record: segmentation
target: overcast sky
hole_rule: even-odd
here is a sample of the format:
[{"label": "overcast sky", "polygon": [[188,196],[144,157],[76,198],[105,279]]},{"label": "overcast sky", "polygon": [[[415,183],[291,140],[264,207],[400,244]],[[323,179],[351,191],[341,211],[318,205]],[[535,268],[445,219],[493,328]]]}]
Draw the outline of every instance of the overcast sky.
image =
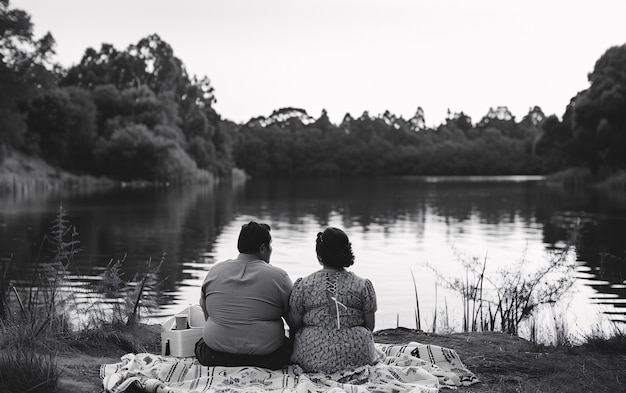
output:
[{"label": "overcast sky", "polygon": [[210,77],[217,97],[216,111],[226,118],[240,123],[283,107],[298,107],[317,118],[324,107],[333,122],[338,123],[347,112],[357,118],[365,111],[377,116],[387,110],[398,116],[412,117],[419,105],[424,109],[427,126],[439,125],[445,118],[447,110],[466,113],[477,123],[491,107],[506,105],[519,120],[536,104],[547,114],[562,115],[571,97],[588,86],[587,76],[597,60],[609,47],[626,43],[626,0],[563,1],[545,0],[177,0],[10,0],[11,7],[25,10],[31,15],[37,38],[49,31],[56,40],[57,59],[64,67],[78,63],[88,46],[99,50],[102,43],[110,43],[120,50],[155,32],[171,46],[191,75]]}]

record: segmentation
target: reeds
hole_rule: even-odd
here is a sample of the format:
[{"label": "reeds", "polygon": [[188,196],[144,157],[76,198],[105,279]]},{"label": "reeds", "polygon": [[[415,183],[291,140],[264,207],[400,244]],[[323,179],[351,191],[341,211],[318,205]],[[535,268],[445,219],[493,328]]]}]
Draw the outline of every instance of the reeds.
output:
[{"label": "reeds", "polygon": [[[39,246],[32,269],[29,273],[30,277],[27,289],[21,289],[8,280],[8,272],[15,266],[13,254],[0,265],[0,319],[18,321],[37,326],[35,333],[40,334],[50,328],[56,332],[62,331],[66,332],[69,328],[69,316],[68,312],[71,307],[72,293],[61,289],[70,286],[67,278],[69,265],[73,263],[74,256],[81,251],[75,228],[68,225],[66,218],[67,214],[61,204],[57,216],[53,221],[50,233],[45,235]],[[49,252],[49,257],[44,256]]]},{"label": "reeds", "polygon": [[93,325],[117,325],[121,324],[129,326],[137,324],[141,318],[142,312],[149,312],[157,306],[155,297],[152,295],[161,283],[158,278],[158,274],[165,259],[165,254],[163,254],[159,263],[154,266],[151,259],[149,259],[143,272],[137,274],[128,282],[124,281],[122,268],[126,255],[120,260],[115,261],[111,260],[104,271],[100,276],[101,280],[96,292],[106,298],[115,299],[112,303],[103,304],[99,303],[90,317]]},{"label": "reeds", "polygon": [[[154,267],[149,260],[145,272],[135,275],[128,283],[122,280],[121,261],[110,263],[103,277],[104,292],[93,291],[87,294],[88,298],[97,297],[86,309],[77,302],[68,272],[74,265],[75,258],[82,251],[76,228],[69,224],[66,211],[61,204],[49,232],[44,235],[33,260],[26,260],[34,267],[28,271],[29,279],[23,282],[27,286],[20,288],[8,279],[8,272],[16,266],[14,255],[0,260],[0,392],[54,392],[59,378],[59,371],[55,364],[54,350],[60,342],[82,340],[112,342],[133,351],[139,348],[116,331],[116,326],[135,325],[141,320],[141,311],[155,305],[152,293],[158,284],[157,275],[165,257]],[[119,307],[118,312],[107,311],[102,294],[108,291],[109,295],[114,297]],[[82,315],[82,326],[76,323],[75,316],[79,311]]]},{"label": "reeds", "polygon": [[[447,278],[433,268],[440,282],[461,296],[463,312],[462,332],[489,331],[499,331],[511,334],[518,334],[520,324],[530,319],[542,306],[556,303],[568,292],[574,282],[573,273],[574,265],[568,257],[569,247],[564,249],[551,251],[546,261],[531,272],[525,272],[526,261],[524,256],[518,263],[507,269],[501,270],[489,276],[487,272],[488,258],[486,254],[482,260],[476,257],[468,259],[456,254],[464,269],[463,278]],[[413,277],[416,299],[416,307],[419,308],[415,278]],[[433,330],[436,324],[436,312],[433,321]]]},{"label": "reeds", "polygon": [[412,270],[410,270],[413,282],[414,288],[415,301],[416,301],[415,315],[416,329],[418,330],[422,330],[421,328],[421,324],[420,309],[419,300],[416,282],[415,277]]},{"label": "reeds", "polygon": [[626,354],[626,326],[617,321],[610,321],[610,323],[600,323],[596,325],[592,331],[584,336],[584,345],[589,348],[596,349],[603,351],[614,352]]}]

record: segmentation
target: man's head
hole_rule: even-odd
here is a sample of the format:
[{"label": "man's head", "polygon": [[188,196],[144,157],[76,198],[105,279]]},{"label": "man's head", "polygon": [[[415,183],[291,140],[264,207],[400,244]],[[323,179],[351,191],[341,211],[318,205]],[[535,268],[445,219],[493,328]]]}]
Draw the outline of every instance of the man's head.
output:
[{"label": "man's head", "polygon": [[248,223],[243,225],[240,232],[237,246],[240,253],[252,254],[257,256],[268,263],[272,252],[271,243],[270,227],[266,224],[251,221]]}]

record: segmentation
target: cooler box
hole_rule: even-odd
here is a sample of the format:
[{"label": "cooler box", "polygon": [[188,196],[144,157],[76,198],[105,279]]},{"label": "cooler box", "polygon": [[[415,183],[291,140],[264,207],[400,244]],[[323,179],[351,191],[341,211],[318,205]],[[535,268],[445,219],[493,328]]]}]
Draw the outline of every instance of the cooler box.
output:
[{"label": "cooler box", "polygon": [[199,305],[193,305],[182,310],[175,315],[167,319],[161,326],[161,355],[165,356],[186,357],[195,356],[195,343],[202,337],[202,333],[205,321],[203,311]]}]

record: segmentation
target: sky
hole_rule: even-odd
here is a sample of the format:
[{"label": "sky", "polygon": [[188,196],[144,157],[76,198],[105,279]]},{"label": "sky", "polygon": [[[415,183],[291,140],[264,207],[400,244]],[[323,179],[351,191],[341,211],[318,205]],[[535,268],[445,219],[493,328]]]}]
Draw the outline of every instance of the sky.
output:
[{"label": "sky", "polygon": [[490,107],[507,106],[518,121],[532,108],[539,105],[547,115],[556,114],[560,119],[571,98],[589,86],[587,76],[600,56],[610,47],[626,43],[626,0],[567,1],[543,0],[143,0],[10,0],[10,7],[24,10],[31,15],[36,38],[50,31],[56,40],[56,61],[67,67],[78,63],[87,48],[100,49],[102,43],[111,43],[120,51],[154,33],[170,45],[191,76],[209,76],[217,99],[215,109],[224,118],[240,123],[257,116],[268,116],[275,110],[286,107],[301,108],[317,119],[324,108],[333,123],[339,124],[347,112],[356,118],[366,111],[373,117],[388,111],[395,115],[410,119],[421,105],[428,126],[436,126],[444,122],[448,112],[464,112],[475,123],[485,116]]}]

